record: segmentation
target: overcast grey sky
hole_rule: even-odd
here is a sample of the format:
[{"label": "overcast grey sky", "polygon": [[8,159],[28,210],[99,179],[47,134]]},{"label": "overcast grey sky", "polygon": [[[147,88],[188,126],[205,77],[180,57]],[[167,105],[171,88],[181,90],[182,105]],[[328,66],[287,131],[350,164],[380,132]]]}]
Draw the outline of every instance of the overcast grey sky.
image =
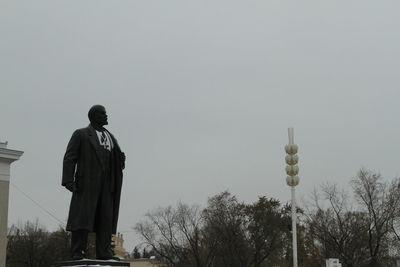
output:
[{"label": "overcast grey sky", "polygon": [[[61,185],[62,158],[68,141],[73,131],[88,124],[87,111],[94,104],[104,104],[109,114],[109,129],[117,138],[127,157],[121,204],[119,231],[127,231],[142,218],[146,211],[182,201],[191,204],[206,205],[207,198],[226,189],[245,202],[255,201],[259,195],[278,198],[283,202],[290,200],[290,191],[285,182],[284,161],[288,127],[295,127],[295,141],[300,147],[300,184],[297,191],[300,199],[310,193],[315,186],[331,180],[345,186],[362,166],[377,171],[390,179],[400,174],[398,150],[400,132],[399,115],[400,2],[355,0],[331,1],[295,1],[273,0],[251,1],[221,0],[183,1],[124,1],[19,1],[5,0],[0,5],[0,141],[9,141],[9,148],[26,151],[23,157],[12,166],[12,182],[61,220],[66,220],[70,195]],[[11,186],[9,224],[37,218],[49,229],[56,229],[59,224]],[[137,239],[133,233],[125,233],[127,250],[132,250]]]}]

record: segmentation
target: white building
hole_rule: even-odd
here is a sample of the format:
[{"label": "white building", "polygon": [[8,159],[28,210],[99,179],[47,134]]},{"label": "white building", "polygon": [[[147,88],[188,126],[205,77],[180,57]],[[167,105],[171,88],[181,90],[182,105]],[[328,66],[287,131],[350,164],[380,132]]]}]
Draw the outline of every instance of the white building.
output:
[{"label": "white building", "polygon": [[120,258],[124,258],[124,257],[127,253],[127,252],[124,247],[124,241],[123,236],[122,234],[118,232],[117,235],[113,235],[112,238],[113,241],[115,246],[114,248],[114,252],[115,256],[119,257]]},{"label": "white building", "polygon": [[165,267],[167,266],[165,263],[158,261],[154,259],[140,258],[142,259],[125,259],[121,261],[126,262],[130,263],[130,267]]},{"label": "white building", "polygon": [[19,159],[23,152],[9,149],[7,149],[7,142],[0,142],[0,267],[4,267],[6,263],[7,232],[8,210],[9,194],[10,172],[10,167],[11,163]]},{"label": "white building", "polygon": [[339,259],[329,258],[331,259],[326,259],[326,267],[342,267],[341,262],[340,264]]}]

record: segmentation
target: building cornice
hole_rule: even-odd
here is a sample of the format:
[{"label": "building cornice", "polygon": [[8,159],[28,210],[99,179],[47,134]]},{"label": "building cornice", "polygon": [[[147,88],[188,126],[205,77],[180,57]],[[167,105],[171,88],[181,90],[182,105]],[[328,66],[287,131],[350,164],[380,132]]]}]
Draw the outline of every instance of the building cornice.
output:
[{"label": "building cornice", "polygon": [[4,161],[11,162],[18,160],[24,152],[23,151],[13,150],[5,148],[0,148],[0,160]]}]

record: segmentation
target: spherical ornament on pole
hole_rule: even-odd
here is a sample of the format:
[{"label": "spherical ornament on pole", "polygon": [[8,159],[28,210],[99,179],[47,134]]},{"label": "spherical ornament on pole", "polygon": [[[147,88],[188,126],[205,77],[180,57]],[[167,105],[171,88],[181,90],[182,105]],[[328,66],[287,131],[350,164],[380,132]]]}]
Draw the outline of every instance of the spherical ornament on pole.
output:
[{"label": "spherical ornament on pole", "polygon": [[287,175],[292,177],[298,175],[299,171],[299,167],[296,165],[292,166],[288,165],[286,167],[286,171]]},{"label": "spherical ornament on pole", "polygon": [[[295,144],[289,144],[285,146],[285,150],[287,154],[285,158],[285,161],[287,165],[286,168],[286,172],[288,176],[286,180],[288,185],[291,186],[297,186],[299,183],[299,177],[297,176],[299,172],[299,167],[297,166],[299,159],[298,155],[297,154],[298,150],[298,146]],[[289,138],[289,140],[293,140],[293,136],[292,138]]]},{"label": "spherical ornament on pole", "polygon": [[286,164],[291,165],[295,165],[297,164],[299,159],[297,155],[286,155],[285,159],[286,163]]},{"label": "spherical ornament on pole", "polygon": [[286,181],[289,186],[294,187],[298,185],[299,183],[299,177],[297,176],[287,176]]},{"label": "spherical ornament on pole", "polygon": [[298,146],[295,144],[289,144],[285,146],[285,150],[287,154],[291,155],[295,155],[298,151]]}]

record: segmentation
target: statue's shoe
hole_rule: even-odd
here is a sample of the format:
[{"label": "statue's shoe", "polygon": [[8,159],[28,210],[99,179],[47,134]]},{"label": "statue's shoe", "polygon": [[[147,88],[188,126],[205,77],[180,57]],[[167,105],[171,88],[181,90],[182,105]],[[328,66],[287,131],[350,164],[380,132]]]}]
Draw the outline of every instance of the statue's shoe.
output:
[{"label": "statue's shoe", "polygon": [[78,260],[82,260],[84,258],[83,254],[75,254],[72,256],[72,260],[75,260],[73,261]]}]

